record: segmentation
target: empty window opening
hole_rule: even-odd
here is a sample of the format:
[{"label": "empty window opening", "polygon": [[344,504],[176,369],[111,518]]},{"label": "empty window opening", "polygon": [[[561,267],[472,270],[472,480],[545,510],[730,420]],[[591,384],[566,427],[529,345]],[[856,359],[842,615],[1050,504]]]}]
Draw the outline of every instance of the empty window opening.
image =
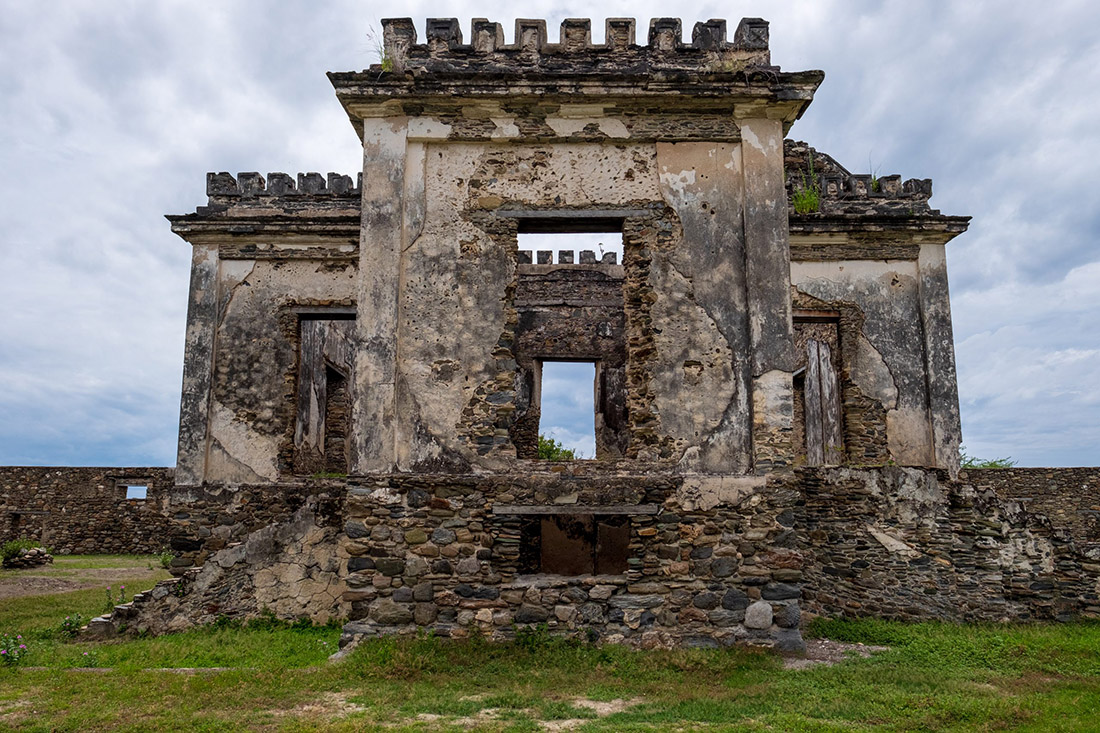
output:
[{"label": "empty window opening", "polygon": [[[538,399],[540,410],[539,426],[540,446],[540,458],[596,458],[595,421],[595,406],[596,362],[541,361]],[[546,441],[552,441],[564,451],[572,451],[572,455],[546,455]]]},{"label": "empty window opening", "polygon": [[148,489],[147,485],[125,485],[125,498],[128,500],[146,500]]},{"label": "empty window opening", "polygon": [[612,515],[560,514],[527,517],[521,527],[520,573],[540,573],[571,576],[592,575],[617,575],[627,572],[631,524],[628,517]]},{"label": "empty window opening", "polygon": [[621,232],[546,233],[542,232],[521,233],[517,236],[521,263],[546,264],[621,264],[623,256],[623,244]]}]

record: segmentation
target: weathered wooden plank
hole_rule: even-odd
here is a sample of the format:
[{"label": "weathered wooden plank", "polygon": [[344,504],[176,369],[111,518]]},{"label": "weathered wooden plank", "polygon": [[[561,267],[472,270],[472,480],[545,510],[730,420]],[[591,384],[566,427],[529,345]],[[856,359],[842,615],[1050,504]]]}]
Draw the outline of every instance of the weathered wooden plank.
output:
[{"label": "weathered wooden plank", "polygon": [[342,372],[346,376],[350,376],[355,356],[352,341],[354,325],[354,320],[328,320],[323,322],[326,326],[323,349],[325,358],[331,366]]},{"label": "weathered wooden plank", "polygon": [[819,362],[823,461],[824,465],[840,465],[843,457],[843,443],[839,386],[836,374],[832,364],[830,346],[826,343],[819,343]]},{"label": "weathered wooden plank", "polygon": [[297,417],[295,428],[295,445],[299,456],[323,456],[324,436],[324,407],[326,399],[326,387],[325,366],[323,357],[326,327],[326,321],[310,319],[301,321]]},{"label": "weathered wooden plank", "polygon": [[820,345],[818,341],[812,339],[807,342],[807,361],[805,381],[805,429],[807,464],[816,466],[824,464],[824,440],[822,420],[822,412]]}]

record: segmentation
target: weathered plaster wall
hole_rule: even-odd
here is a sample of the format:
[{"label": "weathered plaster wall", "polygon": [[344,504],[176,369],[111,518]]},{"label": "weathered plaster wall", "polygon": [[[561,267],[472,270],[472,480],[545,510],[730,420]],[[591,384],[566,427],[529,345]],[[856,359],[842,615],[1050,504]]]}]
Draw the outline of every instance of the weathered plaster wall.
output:
[{"label": "weathered plaster wall", "polygon": [[841,345],[850,361],[844,365],[852,381],[864,396],[874,399],[885,412],[889,460],[901,465],[936,466],[931,417],[917,263],[904,260],[869,261],[848,260],[824,262],[804,261],[791,263],[791,284],[800,292],[841,310],[853,307],[864,317],[854,350],[851,343]]},{"label": "weathered plaster wall", "polygon": [[656,296],[651,313],[657,355],[652,366],[654,402],[664,434],[674,441],[683,469],[694,472],[730,472],[751,470],[749,331],[743,224],[744,188],[740,145],[707,143],[657,144],[657,161],[662,195],[679,219],[682,237],[654,246],[649,278]]},{"label": "weathered plaster wall", "polygon": [[[159,553],[167,547],[171,522],[164,513],[169,501],[169,490],[173,483],[173,469],[141,467],[6,467],[0,467],[0,543],[23,537],[36,540],[59,554],[122,553]],[[147,497],[143,500],[126,500],[126,485],[147,485]]]},{"label": "weathered plaster wall", "polygon": [[[484,145],[428,144],[423,156],[424,184],[409,182],[423,174],[406,164],[404,191],[424,198],[423,219],[403,245],[399,278],[400,324],[396,338],[397,411],[394,434],[399,468],[407,471],[466,465],[500,467],[516,453],[507,433],[516,407],[515,294],[516,280],[515,233],[519,225],[510,211],[546,212],[547,220],[576,210],[624,220],[628,395],[634,457],[681,460],[688,471],[746,471],[751,464],[747,333],[739,146],[690,143],[667,145]],[[577,222],[563,219],[563,227],[577,227]]]},{"label": "weathered plaster wall", "polygon": [[293,306],[349,305],[352,301],[357,271],[353,262],[260,259],[256,260],[221,260],[218,270],[218,297],[211,385],[205,478],[206,482],[249,483],[278,481],[281,475],[292,472],[290,443],[293,439],[298,358],[298,319]]}]

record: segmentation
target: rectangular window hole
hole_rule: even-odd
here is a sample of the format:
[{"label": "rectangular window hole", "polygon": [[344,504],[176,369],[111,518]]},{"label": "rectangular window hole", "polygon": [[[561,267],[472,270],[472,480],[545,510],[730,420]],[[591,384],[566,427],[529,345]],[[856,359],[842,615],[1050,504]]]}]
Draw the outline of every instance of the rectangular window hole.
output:
[{"label": "rectangular window hole", "polygon": [[538,401],[540,410],[539,427],[540,459],[590,459],[596,457],[595,425],[595,397],[596,361],[541,361],[539,372]]},{"label": "rectangular window hole", "polygon": [[631,526],[629,517],[616,515],[568,514],[526,516],[521,529],[521,547],[520,572],[528,574],[537,573],[568,576],[601,575],[619,575],[627,572]]},{"label": "rectangular window hole", "polygon": [[128,500],[145,500],[147,497],[148,489],[148,485],[127,484],[129,485],[125,485],[125,498]]},{"label": "rectangular window hole", "polygon": [[622,232],[534,232],[518,234],[518,247],[521,263],[538,264],[621,264],[623,255]]}]

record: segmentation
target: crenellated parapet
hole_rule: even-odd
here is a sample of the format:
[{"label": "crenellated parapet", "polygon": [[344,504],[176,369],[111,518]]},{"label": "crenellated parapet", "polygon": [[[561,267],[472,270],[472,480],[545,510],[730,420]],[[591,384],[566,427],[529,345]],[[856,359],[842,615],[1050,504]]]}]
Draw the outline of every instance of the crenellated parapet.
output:
[{"label": "crenellated parapet", "polygon": [[[603,43],[594,43],[590,19],[565,19],[553,41],[544,19],[518,19],[510,43],[501,24],[480,18],[472,20],[467,36],[457,18],[427,19],[422,38],[409,17],[382,20],[382,59],[365,71],[329,73],[338,96],[358,130],[359,120],[391,116],[432,117],[451,127],[433,127],[427,137],[444,135],[453,140],[479,140],[486,136],[535,139],[576,138],[579,133],[562,134],[539,126],[545,117],[617,117],[628,127],[623,137],[647,140],[737,140],[734,120],[761,117],[782,120],[787,127],[802,114],[824,76],[820,71],[783,72],[770,61],[768,21],[757,18],[742,19],[731,33],[723,19],[695,23],[687,39],[680,18],[654,18],[645,32],[631,17],[606,19]],[[477,122],[508,117],[516,121],[514,129],[480,131]],[[649,122],[656,125],[654,130],[638,129]],[[425,136],[425,130],[416,127],[416,136]]]},{"label": "crenellated parapet", "polygon": [[[820,152],[803,142],[785,140],[785,164],[787,193],[796,214],[836,214],[938,216],[940,211],[929,208],[928,202],[932,194],[932,179],[909,179],[903,181],[900,175],[853,174],[828,155]],[[816,193],[817,208],[809,211],[795,204],[796,198],[801,191]]]},{"label": "crenellated parapet", "polygon": [[650,22],[645,46],[637,43],[636,21],[632,18],[610,18],[605,21],[605,43],[593,44],[590,19],[566,19],[561,24],[557,43],[550,43],[545,19],[516,19],[513,43],[505,43],[502,24],[481,18],[473,19],[468,43],[464,39],[459,21],[454,18],[431,18],[426,22],[424,43],[419,43],[414,23],[409,17],[382,20],[384,57],[381,66],[400,71],[418,67],[442,69],[449,65],[492,64],[525,67],[549,66],[561,68],[573,63],[619,66],[647,61],[660,66],[686,65],[721,70],[723,63],[742,68],[770,66],[768,21],[757,18],[741,19],[731,42],[728,38],[726,20],[714,19],[694,24],[689,42],[684,41],[681,20],[677,18],[654,18]]},{"label": "crenellated parapet", "polygon": [[[298,173],[296,177],[282,172],[271,172],[266,177],[257,172],[241,172],[235,176],[227,172],[208,172],[206,182],[207,204],[196,208],[195,213],[167,217],[172,224],[172,230],[193,244],[217,243],[221,258],[289,257],[350,258],[358,247],[362,174],[356,178],[336,173],[321,174],[316,172]],[[282,252],[276,243],[284,236],[313,238],[311,246],[297,246]],[[226,246],[228,239],[244,241],[251,238],[264,238],[261,249],[249,244]],[[336,243],[336,248],[316,249],[322,242]]]},{"label": "crenellated parapet", "polygon": [[227,172],[207,172],[206,194],[214,204],[217,200],[234,201],[252,198],[268,199],[274,197],[359,197],[361,193],[362,177],[361,172],[355,182],[349,176],[330,172],[327,177],[315,172],[298,173],[296,179],[288,174],[280,172],[270,172],[266,180],[259,172],[241,172],[235,177]]}]

